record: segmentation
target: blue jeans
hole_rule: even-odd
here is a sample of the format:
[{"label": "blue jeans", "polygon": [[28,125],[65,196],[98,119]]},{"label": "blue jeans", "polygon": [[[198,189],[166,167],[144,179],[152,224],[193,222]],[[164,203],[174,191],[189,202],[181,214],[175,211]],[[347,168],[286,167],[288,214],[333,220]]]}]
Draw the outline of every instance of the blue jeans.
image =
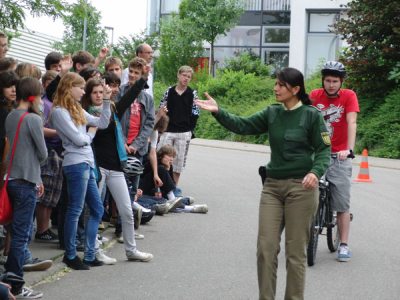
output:
[{"label": "blue jeans", "polygon": [[142,195],[144,196],[139,197],[137,202],[142,206],[148,209],[154,209],[155,205],[162,204],[166,203],[167,200],[163,198],[157,198],[153,196],[146,195]]},{"label": "blue jeans", "polygon": [[76,236],[79,216],[81,215],[84,207],[84,203],[85,201],[89,209],[89,216],[85,228],[85,250],[84,259],[88,261],[93,261],[95,258],[95,242],[99,224],[101,220],[104,210],[99,193],[93,170],[87,163],[80,163],[63,167],[64,175],[66,176],[68,196],[69,201],[68,203],[65,217],[64,230],[65,256],[69,259],[74,259],[76,256]]},{"label": "blue jeans", "polygon": [[33,219],[37,198],[37,189],[35,184],[24,180],[9,180],[7,189],[13,208],[13,217],[11,225],[11,232],[12,236],[10,249],[5,267],[7,272],[12,272],[22,277],[23,275],[23,265],[26,260],[31,260],[31,254],[28,246],[31,236],[33,224]]}]

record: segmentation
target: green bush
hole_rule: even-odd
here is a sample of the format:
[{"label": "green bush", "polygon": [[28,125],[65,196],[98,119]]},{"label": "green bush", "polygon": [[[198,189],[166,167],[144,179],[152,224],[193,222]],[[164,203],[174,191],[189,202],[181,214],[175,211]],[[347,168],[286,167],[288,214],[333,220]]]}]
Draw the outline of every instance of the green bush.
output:
[{"label": "green bush", "polygon": [[[274,80],[268,77],[259,77],[252,74],[246,74],[242,71],[236,72],[230,70],[226,70],[219,73],[215,78],[209,77],[205,80],[197,82],[197,87],[200,98],[204,98],[204,92],[208,92],[218,103],[222,107],[233,113],[243,116],[248,116],[264,108],[274,102],[273,91]],[[245,136],[237,135],[227,130],[217,123],[210,113],[203,111],[200,116],[196,130],[196,136],[201,138],[237,141],[262,144],[266,142],[266,135],[252,136]]]},{"label": "green bush", "polygon": [[153,93],[155,106],[156,110],[159,106],[161,100],[165,92],[169,86],[169,85],[159,81],[155,81],[153,87]]},{"label": "green bush", "polygon": [[381,106],[371,114],[365,107],[363,104],[367,104],[373,102],[371,99],[359,102],[361,111],[358,124],[358,139],[356,149],[359,153],[365,148],[369,149],[369,154],[373,156],[392,158],[400,158],[400,108],[399,104],[400,94],[400,88],[391,92],[384,100]]},{"label": "green bush", "polygon": [[262,62],[258,55],[254,54],[251,50],[247,50],[237,54],[237,56],[233,58],[227,60],[225,66],[222,70],[238,71],[242,71],[246,74],[252,73],[258,76],[269,76],[271,73],[271,68]]}]

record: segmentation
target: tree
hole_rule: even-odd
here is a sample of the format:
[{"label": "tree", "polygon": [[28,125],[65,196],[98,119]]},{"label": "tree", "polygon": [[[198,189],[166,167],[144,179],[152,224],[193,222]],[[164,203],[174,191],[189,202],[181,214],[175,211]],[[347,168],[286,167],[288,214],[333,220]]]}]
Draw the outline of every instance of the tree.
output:
[{"label": "tree", "polygon": [[67,13],[62,17],[65,28],[62,42],[57,42],[54,44],[55,48],[60,50],[65,53],[72,53],[83,49],[84,21],[85,17],[87,18],[86,47],[86,51],[90,52],[92,55],[96,56],[102,46],[106,46],[108,38],[105,29],[101,27],[101,13],[93,6],[85,0],[79,0],[78,2],[67,6]]},{"label": "tree", "polygon": [[203,53],[202,42],[198,38],[195,33],[185,20],[180,19],[177,15],[173,14],[169,19],[165,19],[161,21],[160,35],[161,39],[160,56],[156,62],[156,73],[164,82],[171,83],[176,81],[177,70],[183,65],[189,65],[193,67],[197,66],[196,57],[199,57]]},{"label": "tree", "polygon": [[120,37],[118,43],[113,48],[113,54],[121,59],[124,65],[127,66],[130,60],[136,56],[136,49],[140,44],[145,43],[151,46],[154,50],[158,48],[159,41],[158,40],[158,34],[154,33],[148,36],[147,36],[144,31],[140,33],[133,35],[129,35],[129,37]]},{"label": "tree", "polygon": [[0,0],[0,30],[9,29],[17,30],[24,27],[25,15],[25,11],[29,11],[34,16],[38,16],[45,15],[50,16],[54,18],[61,16],[65,8],[65,3],[61,0],[20,0],[16,1],[8,0]]},{"label": "tree", "polygon": [[214,47],[215,41],[218,35],[224,34],[237,23],[243,11],[242,1],[232,0],[183,0],[180,5],[179,10],[179,15],[181,19],[189,21],[192,30],[196,32],[198,39],[206,41],[210,44],[210,51],[211,73],[215,75],[214,66],[215,65],[214,58]]},{"label": "tree", "polygon": [[400,7],[397,0],[352,0],[348,5],[347,15],[338,22],[336,26],[337,33],[342,34],[349,45],[345,50],[342,57],[349,70],[349,78],[348,83],[362,95],[374,99],[383,100],[385,95],[396,87],[396,81],[400,58]]}]

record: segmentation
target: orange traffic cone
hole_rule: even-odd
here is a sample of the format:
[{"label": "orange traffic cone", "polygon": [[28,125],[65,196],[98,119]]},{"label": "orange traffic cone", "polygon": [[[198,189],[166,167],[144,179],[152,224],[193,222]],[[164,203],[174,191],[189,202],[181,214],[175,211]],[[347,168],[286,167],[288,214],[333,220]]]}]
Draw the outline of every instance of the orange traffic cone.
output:
[{"label": "orange traffic cone", "polygon": [[354,179],[354,181],[359,182],[372,182],[369,175],[368,155],[368,153],[367,148],[362,151],[362,159],[360,165],[360,170],[358,175],[356,179]]}]

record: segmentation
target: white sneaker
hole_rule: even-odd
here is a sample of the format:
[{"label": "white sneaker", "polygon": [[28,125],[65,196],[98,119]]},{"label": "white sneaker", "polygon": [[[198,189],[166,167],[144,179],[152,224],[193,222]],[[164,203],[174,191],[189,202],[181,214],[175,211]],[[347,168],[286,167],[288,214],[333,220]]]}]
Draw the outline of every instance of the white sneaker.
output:
[{"label": "white sneaker", "polygon": [[140,240],[145,238],[145,236],[141,234],[135,232],[135,238],[136,240]]},{"label": "white sneaker", "polygon": [[36,299],[41,298],[43,297],[43,293],[38,291],[35,291],[31,289],[26,287],[22,287],[22,289],[20,293],[16,295],[15,296],[16,299]]},{"label": "white sneaker", "polygon": [[117,261],[117,259],[109,257],[105,254],[103,249],[98,249],[95,256],[96,256],[97,260],[102,262],[106,265],[112,265],[116,263]]},{"label": "white sneaker", "polygon": [[130,261],[136,261],[147,262],[153,259],[153,255],[149,253],[138,251],[140,250],[136,250],[135,252],[127,254],[127,259]]},{"label": "white sneaker", "polygon": [[123,242],[124,244],[124,240],[122,234],[121,236],[117,238],[117,242],[122,244]]},{"label": "white sneaker", "polygon": [[197,204],[199,205],[194,205],[193,207],[193,211],[191,212],[196,213],[204,213],[204,214],[208,212],[208,206],[205,204]]},{"label": "white sneaker", "polygon": [[337,260],[341,262],[346,262],[350,260],[352,256],[351,252],[348,246],[345,246],[343,245],[339,247],[338,251]]},{"label": "white sneaker", "polygon": [[101,243],[105,243],[109,242],[109,239],[108,238],[101,235],[97,234],[97,238]]}]

